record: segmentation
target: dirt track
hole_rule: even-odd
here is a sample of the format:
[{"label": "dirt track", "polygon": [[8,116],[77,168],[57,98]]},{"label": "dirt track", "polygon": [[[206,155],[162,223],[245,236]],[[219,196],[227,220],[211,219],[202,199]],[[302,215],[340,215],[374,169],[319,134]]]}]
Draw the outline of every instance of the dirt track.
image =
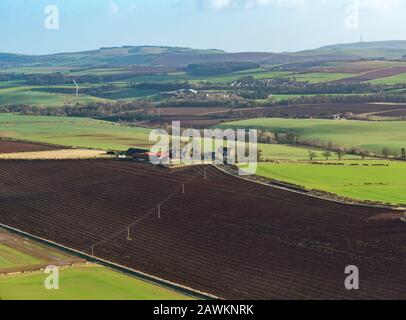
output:
[{"label": "dirt track", "polygon": [[332,81],[329,83],[352,83],[365,82],[381,78],[384,78],[406,73],[406,68],[404,67],[394,67],[392,68],[384,68],[373,70],[357,76]]},{"label": "dirt track", "polygon": [[[212,168],[207,168],[207,179],[204,179],[203,167],[196,167],[172,172],[152,166],[124,162],[94,160],[90,161],[3,161],[0,167],[0,222],[88,253],[93,245],[95,255],[177,283],[219,296],[232,299],[351,299],[355,298],[396,299],[406,298],[406,225],[398,220],[369,220],[370,217],[392,213],[384,210],[341,205],[259,185],[230,177]],[[344,290],[344,267],[354,264],[361,269],[361,290],[357,292]],[[127,240],[127,226],[131,226],[131,241]],[[186,195],[182,191],[182,184],[187,181],[185,187]],[[159,220],[157,205],[161,203]]]}]

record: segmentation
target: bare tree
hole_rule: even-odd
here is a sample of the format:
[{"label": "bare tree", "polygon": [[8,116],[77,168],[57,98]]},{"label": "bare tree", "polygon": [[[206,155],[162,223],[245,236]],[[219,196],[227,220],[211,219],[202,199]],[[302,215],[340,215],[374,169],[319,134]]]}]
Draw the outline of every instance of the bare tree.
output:
[{"label": "bare tree", "polygon": [[324,151],[322,155],[324,156],[326,160],[330,160],[329,159],[332,155],[330,151]]}]

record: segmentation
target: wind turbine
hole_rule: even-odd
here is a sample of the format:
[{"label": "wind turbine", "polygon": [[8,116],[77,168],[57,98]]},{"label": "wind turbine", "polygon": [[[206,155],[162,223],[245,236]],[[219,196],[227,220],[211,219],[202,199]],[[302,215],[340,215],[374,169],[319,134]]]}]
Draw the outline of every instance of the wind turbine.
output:
[{"label": "wind turbine", "polygon": [[79,87],[75,80],[73,80],[74,83],[76,87],[76,96],[80,95],[79,94]]}]

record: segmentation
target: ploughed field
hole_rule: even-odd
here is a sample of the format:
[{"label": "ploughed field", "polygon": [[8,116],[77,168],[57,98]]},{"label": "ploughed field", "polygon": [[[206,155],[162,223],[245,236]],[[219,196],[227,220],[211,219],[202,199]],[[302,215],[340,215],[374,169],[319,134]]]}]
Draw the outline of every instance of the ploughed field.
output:
[{"label": "ploughed field", "polygon": [[56,147],[38,144],[29,143],[12,141],[4,140],[0,140],[0,154],[7,153],[31,152],[42,151],[56,150],[57,148]]},{"label": "ploughed field", "polygon": [[394,67],[390,68],[382,68],[367,72],[357,76],[341,79],[335,80],[331,82],[333,83],[346,83],[365,82],[377,79],[389,77],[401,74],[406,73],[406,68],[404,67]]},{"label": "ploughed field", "polygon": [[331,103],[327,104],[302,105],[282,106],[268,108],[267,116],[280,117],[314,117],[327,118],[337,114],[344,115],[350,114],[361,117],[367,118],[371,116],[394,117],[399,117],[406,116],[406,104],[395,104],[361,103]]},{"label": "ploughed field", "polygon": [[[389,210],[343,205],[253,183],[226,175],[212,167],[206,167],[206,180],[203,167],[182,168],[175,171],[148,165],[108,160],[85,161],[0,161],[0,223],[31,233],[90,254],[93,245],[94,255],[222,298],[235,299],[355,299],[362,298],[385,299],[400,299],[406,296],[406,226]],[[344,287],[344,269],[349,265],[357,265],[360,270],[360,291],[347,291]],[[132,240],[127,240],[128,226]],[[181,188],[185,182],[185,195]],[[160,218],[157,212],[160,203]]]}]

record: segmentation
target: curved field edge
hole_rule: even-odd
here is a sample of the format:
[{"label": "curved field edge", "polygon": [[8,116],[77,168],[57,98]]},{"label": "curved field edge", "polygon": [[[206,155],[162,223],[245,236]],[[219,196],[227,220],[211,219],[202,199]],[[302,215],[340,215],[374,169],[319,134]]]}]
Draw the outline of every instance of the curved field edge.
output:
[{"label": "curved field edge", "polygon": [[44,287],[43,282],[44,275],[40,272],[8,276],[0,278],[0,298],[3,300],[188,300],[192,298],[170,290],[120,273],[101,266],[81,266],[77,267],[62,268],[60,271],[60,288],[57,290],[48,290]]},{"label": "curved field edge", "polygon": [[313,162],[290,162],[258,163],[258,168],[256,174],[258,176],[299,186],[307,190],[318,190],[357,200],[376,202],[374,203],[406,206],[406,163],[402,162],[388,161],[340,161]]},{"label": "curved field edge", "polygon": [[[151,129],[125,126],[109,122],[83,118],[59,117],[35,116],[30,116],[11,114],[0,114],[0,138],[6,138],[61,146],[107,150],[126,150],[131,147],[137,147],[149,149],[154,143],[148,140]],[[297,146],[264,144],[259,144],[259,148],[262,152],[263,158],[269,160],[279,159],[286,160],[304,160],[308,158],[308,151],[316,152],[318,158],[322,157],[322,152],[320,149]]]},{"label": "curved field edge", "polygon": [[404,121],[367,121],[345,120],[298,119],[263,118],[252,119],[225,123],[217,127],[224,128],[248,128],[257,129],[279,133],[284,133],[291,132],[296,134],[300,141],[304,143],[318,140],[326,143],[331,142],[338,146],[349,148],[355,147],[370,151],[378,154],[381,153],[383,148],[387,148],[393,153],[400,154],[401,149],[406,147],[406,127]]},{"label": "curved field edge", "polygon": [[[0,219],[2,223],[81,251],[90,252],[91,245],[96,243],[95,255],[165,279],[230,299],[288,299],[299,298],[303,299],[400,298],[404,290],[403,248],[397,245],[404,237],[404,225],[398,221],[370,223],[369,218],[382,214],[393,214],[393,210],[343,205],[232,178],[213,168],[207,168],[207,180],[200,166],[174,172],[152,166],[114,161],[81,161],[17,162],[11,161],[1,167],[14,175],[2,175],[1,184],[12,179],[18,183],[13,190],[26,195],[25,200],[16,204],[10,196],[0,208]],[[350,293],[343,288],[343,268],[355,259],[365,275],[364,290]],[[181,188],[183,182],[192,178],[197,180],[186,185],[186,195],[179,191],[163,206],[161,220],[152,209],[160,199],[167,199],[169,193]],[[42,176],[41,190],[26,192],[34,176],[45,171],[49,174]],[[132,242],[125,239],[128,225],[133,225]],[[42,195],[39,202],[33,202],[38,191]],[[43,205],[54,209],[43,213]],[[81,208],[80,213],[74,208]]]}]

